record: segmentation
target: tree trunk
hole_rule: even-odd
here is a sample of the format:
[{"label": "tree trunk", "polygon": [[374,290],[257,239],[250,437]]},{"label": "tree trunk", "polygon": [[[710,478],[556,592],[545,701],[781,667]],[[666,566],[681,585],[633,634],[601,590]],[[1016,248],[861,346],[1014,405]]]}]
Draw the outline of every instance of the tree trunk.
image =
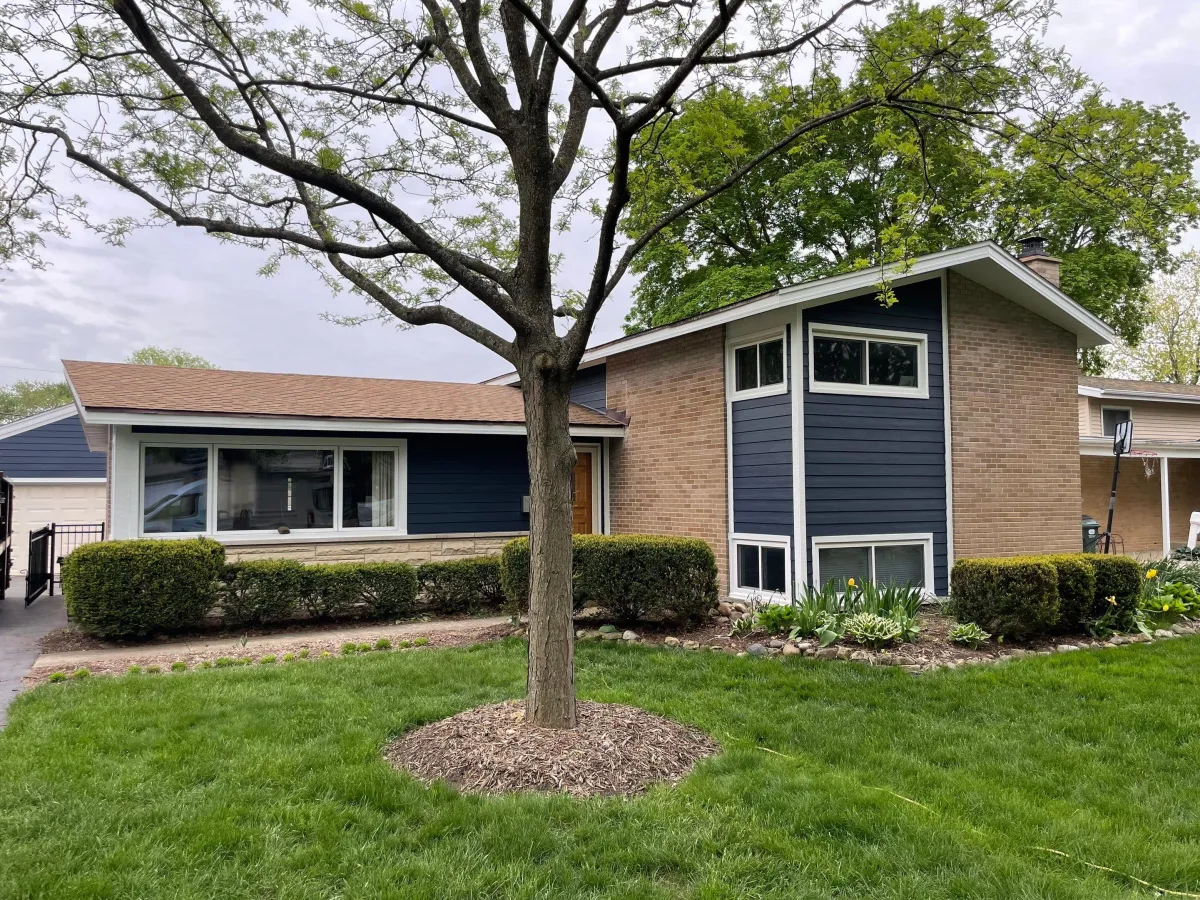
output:
[{"label": "tree trunk", "polygon": [[531,488],[530,519],[530,598],[526,722],[542,727],[567,729],[576,727],[576,713],[573,663],[574,651],[571,482],[576,455],[569,431],[569,403],[570,381],[557,369],[521,373],[527,426],[527,448]]}]

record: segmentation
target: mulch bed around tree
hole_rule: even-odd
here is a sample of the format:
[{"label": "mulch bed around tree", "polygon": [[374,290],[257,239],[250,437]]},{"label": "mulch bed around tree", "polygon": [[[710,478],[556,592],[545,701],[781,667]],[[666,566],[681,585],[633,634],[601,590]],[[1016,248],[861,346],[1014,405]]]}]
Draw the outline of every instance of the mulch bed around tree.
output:
[{"label": "mulch bed around tree", "polygon": [[676,783],[689,773],[697,762],[718,752],[720,746],[699,730],[634,707],[585,701],[577,702],[578,727],[567,731],[525,725],[523,700],[478,707],[420,727],[396,739],[383,752],[392,765],[430,783],[441,779],[466,792],[493,794],[518,792],[565,793],[578,797],[639,794],[655,783]]}]

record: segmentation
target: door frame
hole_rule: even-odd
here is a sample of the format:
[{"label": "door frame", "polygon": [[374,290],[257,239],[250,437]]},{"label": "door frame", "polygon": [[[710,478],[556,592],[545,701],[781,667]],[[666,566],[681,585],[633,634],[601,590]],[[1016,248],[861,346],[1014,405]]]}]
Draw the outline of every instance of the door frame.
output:
[{"label": "door frame", "polygon": [[601,468],[603,460],[602,447],[597,443],[575,443],[576,454],[586,453],[591,455],[592,499],[592,534],[603,534],[604,517],[602,513],[602,504],[607,503],[607,497],[602,494],[602,487]]}]

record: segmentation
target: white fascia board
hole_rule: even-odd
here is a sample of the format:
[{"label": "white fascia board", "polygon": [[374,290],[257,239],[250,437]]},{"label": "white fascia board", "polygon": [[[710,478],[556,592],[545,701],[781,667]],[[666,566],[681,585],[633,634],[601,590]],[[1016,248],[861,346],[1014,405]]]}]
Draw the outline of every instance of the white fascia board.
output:
[{"label": "white fascia board", "polygon": [[[1138,440],[1134,439],[1132,449],[1150,451],[1164,457],[1183,458],[1200,458],[1200,441],[1184,441]],[[1080,441],[1080,456],[1090,456],[1111,457],[1113,453],[1113,438],[1108,436],[1081,436]],[[1137,460],[1137,456],[1124,456],[1126,460]]]},{"label": "white fascia board", "polygon": [[0,441],[34,429],[58,422],[77,414],[76,408],[71,405],[67,405],[31,415],[0,426]]},{"label": "white fascia board", "polygon": [[5,479],[16,485],[65,485],[88,484],[105,484],[107,479],[103,477],[86,477],[68,478],[46,477],[12,477]]},{"label": "white fascia board", "polygon": [[[85,420],[88,424],[142,426],[165,428],[287,430],[322,432],[339,431],[355,431],[377,433],[490,434],[526,435],[525,424],[434,422],[394,420],[325,419],[239,416],[167,414],[127,412],[110,412],[89,410]],[[570,435],[578,437],[623,436],[625,427],[615,422],[612,426],[576,425],[570,427]]]},{"label": "white fascia board", "polygon": [[1200,404],[1200,395],[1192,396],[1149,391],[1133,390],[1105,389],[1080,386],[1079,395],[1111,400],[1168,403],[1175,403],[1187,405],[1195,405]]}]

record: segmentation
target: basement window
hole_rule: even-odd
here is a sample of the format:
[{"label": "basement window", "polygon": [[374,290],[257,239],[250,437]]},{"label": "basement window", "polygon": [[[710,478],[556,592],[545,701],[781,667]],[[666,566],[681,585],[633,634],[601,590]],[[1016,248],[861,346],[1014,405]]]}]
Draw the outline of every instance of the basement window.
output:
[{"label": "basement window", "polygon": [[845,590],[852,578],[858,585],[868,581],[883,585],[909,585],[932,591],[933,580],[932,534],[905,534],[897,535],[813,537],[813,581],[818,587],[833,582],[839,591]]},{"label": "basement window", "polygon": [[790,539],[784,536],[744,535],[735,535],[732,542],[733,552],[732,595],[744,598],[756,594],[765,599],[775,593],[786,599],[791,596],[790,555]]}]

